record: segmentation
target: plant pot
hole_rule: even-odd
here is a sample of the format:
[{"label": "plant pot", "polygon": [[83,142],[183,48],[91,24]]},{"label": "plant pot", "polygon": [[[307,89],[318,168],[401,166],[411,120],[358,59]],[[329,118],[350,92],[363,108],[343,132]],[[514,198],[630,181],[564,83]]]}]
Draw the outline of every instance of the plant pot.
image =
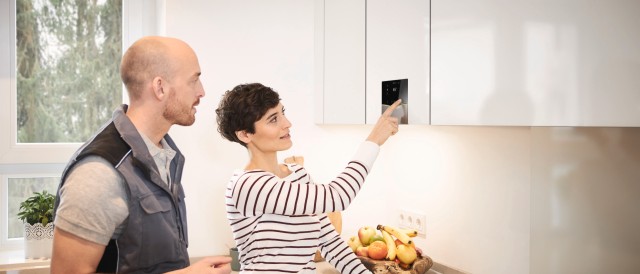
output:
[{"label": "plant pot", "polygon": [[37,223],[33,225],[25,223],[24,238],[24,244],[25,258],[30,259],[44,259],[51,258],[53,237],[53,229],[54,227],[52,222],[49,222],[45,227],[41,223]]}]

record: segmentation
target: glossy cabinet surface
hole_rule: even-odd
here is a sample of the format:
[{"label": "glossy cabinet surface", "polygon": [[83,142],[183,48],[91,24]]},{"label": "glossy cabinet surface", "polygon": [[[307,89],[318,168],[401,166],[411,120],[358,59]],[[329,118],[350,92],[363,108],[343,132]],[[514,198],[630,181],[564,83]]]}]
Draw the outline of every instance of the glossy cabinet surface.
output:
[{"label": "glossy cabinet surface", "polygon": [[315,0],[315,57],[314,61],[315,93],[315,122],[319,124],[365,124],[365,118],[365,16],[365,0]]},{"label": "glossy cabinet surface", "polygon": [[368,0],[366,6],[366,123],[371,124],[376,122],[382,111],[381,86],[383,81],[403,79],[408,79],[407,93],[408,97],[401,107],[403,112],[407,112],[406,121],[400,121],[410,124],[429,124],[429,0],[408,0],[398,1],[376,0]]},{"label": "glossy cabinet surface", "polygon": [[429,36],[428,27],[429,1],[417,0],[394,2],[379,0],[326,0],[315,2],[315,90],[315,122],[319,124],[374,124],[385,107],[382,104],[382,81],[408,79],[408,98],[402,108],[408,115],[408,124],[429,124]]},{"label": "glossy cabinet surface", "polygon": [[640,126],[640,30],[640,1],[611,0],[607,1],[562,0],[556,1],[433,0],[431,7],[431,123],[435,125],[504,125],[527,126]]}]

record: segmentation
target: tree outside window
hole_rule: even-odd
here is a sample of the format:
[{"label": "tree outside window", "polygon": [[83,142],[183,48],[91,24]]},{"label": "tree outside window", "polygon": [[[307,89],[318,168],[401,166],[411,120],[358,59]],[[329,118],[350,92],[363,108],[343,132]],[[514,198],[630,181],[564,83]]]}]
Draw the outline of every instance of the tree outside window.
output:
[{"label": "tree outside window", "polygon": [[17,137],[18,143],[57,143],[84,142],[102,124],[110,118],[112,112],[122,101],[122,86],[119,74],[119,66],[122,54],[122,0],[16,0],[16,39]]}]

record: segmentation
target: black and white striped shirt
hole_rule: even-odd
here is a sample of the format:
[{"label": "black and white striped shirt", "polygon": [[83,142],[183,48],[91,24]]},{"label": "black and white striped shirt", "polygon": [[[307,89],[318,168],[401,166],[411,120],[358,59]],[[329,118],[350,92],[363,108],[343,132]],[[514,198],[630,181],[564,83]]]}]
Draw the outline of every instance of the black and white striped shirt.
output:
[{"label": "black and white striped shirt", "polygon": [[234,174],[227,188],[226,197],[227,217],[231,225],[240,256],[242,268],[241,273],[315,273],[315,264],[313,260],[316,250],[320,249],[322,256],[341,273],[371,273],[364,266],[338,234],[324,213],[345,210],[361,188],[379,151],[379,145],[367,141],[361,145],[353,159],[342,172],[328,184],[315,184],[302,166],[293,164],[288,166],[292,173],[283,179],[273,174],[262,170],[239,171]]}]

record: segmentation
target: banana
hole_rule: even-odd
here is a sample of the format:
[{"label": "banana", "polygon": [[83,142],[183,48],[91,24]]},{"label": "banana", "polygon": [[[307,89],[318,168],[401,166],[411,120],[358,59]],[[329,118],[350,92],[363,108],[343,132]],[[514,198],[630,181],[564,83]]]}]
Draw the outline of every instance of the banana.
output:
[{"label": "banana", "polygon": [[381,230],[383,237],[388,249],[386,260],[390,260],[391,261],[395,260],[396,256],[396,247],[395,242],[391,235],[386,231],[385,230]]},{"label": "banana", "polygon": [[390,234],[394,236],[398,239],[404,244],[409,245],[411,245],[413,242],[410,237],[406,234],[401,232],[396,228],[391,226],[387,226],[379,225],[377,227],[378,230],[384,230],[388,232]]},{"label": "banana", "polygon": [[416,230],[400,228],[398,228],[399,231],[406,234],[410,237],[416,237],[418,235],[418,231]]}]

